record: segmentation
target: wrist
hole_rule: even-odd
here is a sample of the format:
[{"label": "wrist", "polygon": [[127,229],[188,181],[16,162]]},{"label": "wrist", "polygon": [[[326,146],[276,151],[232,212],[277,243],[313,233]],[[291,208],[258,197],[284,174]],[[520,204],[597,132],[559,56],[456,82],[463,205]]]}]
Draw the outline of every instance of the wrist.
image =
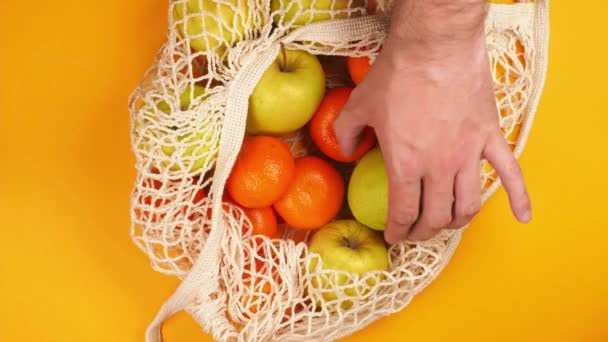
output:
[{"label": "wrist", "polygon": [[486,5],[485,0],[401,0],[394,9],[392,26],[382,52],[392,61],[393,66],[400,69],[413,66],[434,69],[450,70],[452,65],[473,65],[484,62],[487,58],[485,27]]},{"label": "wrist", "polygon": [[393,11],[392,25],[389,36],[392,40],[401,42],[405,44],[414,44],[424,47],[443,46],[461,42],[466,42],[478,39],[483,32],[487,6],[485,0],[400,0]]}]

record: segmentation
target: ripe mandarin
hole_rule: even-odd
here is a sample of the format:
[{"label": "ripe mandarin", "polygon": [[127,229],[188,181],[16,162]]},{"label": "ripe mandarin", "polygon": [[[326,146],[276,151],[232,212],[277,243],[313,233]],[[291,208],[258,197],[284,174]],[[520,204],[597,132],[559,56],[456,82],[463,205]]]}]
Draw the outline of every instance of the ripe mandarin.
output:
[{"label": "ripe mandarin", "polygon": [[277,138],[266,136],[246,137],[227,183],[227,190],[231,197],[240,205],[247,208],[262,208],[271,206],[274,202],[282,196],[293,178],[295,165],[294,160],[287,145]]},{"label": "ripe mandarin", "polygon": [[337,215],[343,203],[344,197],[344,182],[337,170],[326,161],[316,156],[306,156],[297,159],[295,163],[295,175],[286,192],[274,205],[275,210],[291,227],[302,229],[317,229],[329,222]]}]

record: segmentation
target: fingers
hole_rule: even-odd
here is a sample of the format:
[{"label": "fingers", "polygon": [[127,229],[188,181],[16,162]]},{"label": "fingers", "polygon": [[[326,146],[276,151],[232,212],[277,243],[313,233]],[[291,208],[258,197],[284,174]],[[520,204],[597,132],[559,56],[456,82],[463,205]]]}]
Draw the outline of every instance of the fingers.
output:
[{"label": "fingers", "polygon": [[513,213],[518,220],[523,223],[529,222],[532,218],[530,200],[526,188],[522,172],[520,167],[511,150],[501,134],[498,132],[491,137],[485,148],[483,155],[487,159],[497,172],[508,194]]},{"label": "fingers", "polygon": [[392,244],[406,239],[411,228],[418,218],[420,205],[421,179],[417,177],[402,177],[404,178],[395,177],[395,173],[389,175],[389,205],[387,223],[384,234],[385,239],[387,243]]},{"label": "fingers", "polygon": [[451,224],[447,229],[458,229],[466,226],[479,211],[481,206],[481,191],[480,168],[480,158],[471,161],[456,175],[454,188],[455,202],[453,208],[453,219]]},{"label": "fingers", "polygon": [[335,121],[333,126],[340,149],[345,156],[351,156],[357,148],[361,131],[367,126],[360,121],[356,114],[347,110],[343,110]]},{"label": "fingers", "polygon": [[444,228],[448,227],[452,221],[452,210],[454,199],[454,175],[438,175],[424,178],[423,182],[422,205],[422,214],[419,220],[409,234],[408,239],[412,241],[421,241],[430,239],[437,234]]}]

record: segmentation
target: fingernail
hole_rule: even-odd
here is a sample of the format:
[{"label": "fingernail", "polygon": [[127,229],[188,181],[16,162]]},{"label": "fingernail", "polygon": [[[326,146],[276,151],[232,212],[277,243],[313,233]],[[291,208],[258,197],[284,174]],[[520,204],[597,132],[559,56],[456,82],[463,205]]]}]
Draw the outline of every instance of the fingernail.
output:
[{"label": "fingernail", "polygon": [[395,243],[394,239],[389,235],[385,233],[384,236],[384,240],[385,240],[387,244],[391,245]]},{"label": "fingernail", "polygon": [[529,209],[523,213],[520,218],[523,223],[527,223],[531,221],[532,217],[532,213],[530,209]]},{"label": "fingernail", "polygon": [[390,245],[400,242],[400,238],[394,234],[389,230],[388,233],[385,230],[384,237],[385,241]]},{"label": "fingernail", "polygon": [[414,232],[414,233],[411,234],[407,236],[407,240],[410,241],[415,242],[419,242],[427,240],[429,238],[426,238],[419,233]]},{"label": "fingernail", "polygon": [[415,236],[409,236],[407,237],[407,241],[416,242],[418,242],[422,240],[417,236],[413,235]]}]

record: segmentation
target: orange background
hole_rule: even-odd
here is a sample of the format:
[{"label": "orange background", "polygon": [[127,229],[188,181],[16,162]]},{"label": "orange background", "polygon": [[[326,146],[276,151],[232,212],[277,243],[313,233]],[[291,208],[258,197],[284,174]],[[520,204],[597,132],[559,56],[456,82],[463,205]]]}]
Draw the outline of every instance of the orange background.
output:
[{"label": "orange background", "polygon": [[[166,0],[99,1],[0,1],[0,341],[142,341],[144,330],[163,301],[177,287],[178,279],[152,272],[144,255],[132,244],[129,235],[129,195],[135,174],[129,143],[129,116],[125,102],[163,41],[166,28]],[[608,341],[608,246],[608,209],[606,205],[608,178],[606,87],[606,3],[595,1],[593,6],[575,1],[553,1],[551,55],[548,81],[531,138],[522,162],[534,203],[534,222],[527,226],[517,224],[508,211],[506,196],[502,191],[492,198],[467,233],[446,271],[404,311],[375,323],[347,341],[394,340],[429,341]],[[187,314],[179,314],[165,325],[166,341],[210,341]]]}]

